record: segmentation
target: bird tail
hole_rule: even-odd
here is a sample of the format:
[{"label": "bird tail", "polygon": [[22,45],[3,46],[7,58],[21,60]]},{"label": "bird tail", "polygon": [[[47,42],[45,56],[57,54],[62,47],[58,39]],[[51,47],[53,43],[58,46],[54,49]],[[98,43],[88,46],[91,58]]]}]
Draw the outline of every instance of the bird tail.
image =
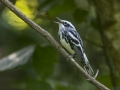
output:
[{"label": "bird tail", "polygon": [[88,74],[93,75],[94,75],[94,72],[91,66],[90,65],[90,64],[85,53],[83,53],[83,57],[85,62],[83,64],[84,69],[86,70]]},{"label": "bird tail", "polygon": [[87,72],[88,74],[93,75],[94,75],[94,72],[91,66],[90,65],[86,55],[81,49],[81,52],[78,48],[78,47],[75,46],[73,47],[76,53],[77,57],[81,62],[82,63],[84,68]]}]

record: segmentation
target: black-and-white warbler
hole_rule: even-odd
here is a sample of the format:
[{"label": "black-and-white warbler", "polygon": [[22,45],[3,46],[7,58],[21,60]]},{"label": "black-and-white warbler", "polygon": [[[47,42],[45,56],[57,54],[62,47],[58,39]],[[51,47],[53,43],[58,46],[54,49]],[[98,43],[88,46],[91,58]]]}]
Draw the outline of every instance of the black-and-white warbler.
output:
[{"label": "black-and-white warbler", "polygon": [[59,24],[59,29],[58,33],[60,45],[61,44],[68,52],[69,53],[74,56],[78,56],[77,57],[81,62],[84,68],[87,72],[88,74],[93,75],[94,73],[90,65],[86,55],[84,51],[83,42],[80,37],[80,36],[73,25],[68,21],[64,20],[62,20],[57,17],[57,19],[60,21],[58,22],[55,21],[55,23]]}]

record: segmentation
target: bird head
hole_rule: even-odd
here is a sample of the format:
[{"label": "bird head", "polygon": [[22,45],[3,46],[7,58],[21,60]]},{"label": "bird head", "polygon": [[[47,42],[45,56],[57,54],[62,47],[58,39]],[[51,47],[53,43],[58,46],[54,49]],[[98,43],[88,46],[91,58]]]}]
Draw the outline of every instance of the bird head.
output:
[{"label": "bird head", "polygon": [[64,20],[59,19],[61,18],[55,17],[59,20],[57,21],[53,21],[58,24],[59,24],[59,27],[62,28],[75,28],[72,24],[71,22]]}]

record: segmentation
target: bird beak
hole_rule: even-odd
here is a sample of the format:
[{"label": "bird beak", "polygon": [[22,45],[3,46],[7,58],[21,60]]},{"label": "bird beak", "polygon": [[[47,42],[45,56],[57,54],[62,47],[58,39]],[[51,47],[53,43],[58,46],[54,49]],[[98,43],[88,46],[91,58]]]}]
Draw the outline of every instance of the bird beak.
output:
[{"label": "bird beak", "polygon": [[55,23],[59,24],[63,23],[61,21],[61,18],[60,20],[57,16],[56,19],[57,17],[58,21],[54,21]]}]

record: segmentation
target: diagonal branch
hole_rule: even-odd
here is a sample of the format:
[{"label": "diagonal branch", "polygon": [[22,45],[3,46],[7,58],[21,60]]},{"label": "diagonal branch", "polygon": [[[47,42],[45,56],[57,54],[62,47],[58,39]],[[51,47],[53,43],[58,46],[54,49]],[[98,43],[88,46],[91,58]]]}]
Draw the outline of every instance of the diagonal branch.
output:
[{"label": "diagonal branch", "polygon": [[76,68],[88,81],[101,90],[111,90],[99,82],[93,77],[92,77],[84,71],[84,69],[72,58],[70,56],[61,46],[51,35],[50,33],[49,33],[45,30],[39,26],[31,20],[25,15],[21,12],[10,2],[8,1],[10,0],[0,0],[4,5],[5,3],[5,7],[6,6],[14,13],[25,22],[31,27],[39,33],[47,40],[55,47],[61,52],[68,61],[68,62],[72,64],[72,66]]}]

